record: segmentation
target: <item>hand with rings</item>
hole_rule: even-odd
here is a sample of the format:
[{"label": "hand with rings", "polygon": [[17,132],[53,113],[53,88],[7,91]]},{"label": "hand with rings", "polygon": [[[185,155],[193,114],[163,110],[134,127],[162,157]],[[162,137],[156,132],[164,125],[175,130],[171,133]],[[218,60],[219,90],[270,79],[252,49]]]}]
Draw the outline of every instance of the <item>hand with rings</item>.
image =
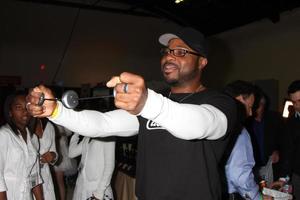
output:
[{"label": "hand with rings", "polygon": [[141,76],[126,72],[123,72],[120,76],[111,78],[111,80],[107,82],[107,87],[114,87],[115,95],[115,106],[121,109],[127,110],[129,112],[133,114],[137,114],[140,113],[145,104],[147,97],[147,88],[146,88],[144,79]]},{"label": "hand with rings", "polygon": [[128,92],[128,83],[125,83],[123,88],[123,92],[126,93]]},{"label": "hand with rings", "polygon": [[27,110],[32,116],[37,117],[47,117],[51,116],[57,104],[56,101],[45,101],[41,106],[40,103],[41,95],[44,95],[44,97],[49,98],[54,98],[54,96],[51,90],[42,85],[40,85],[36,87],[31,89],[28,94],[26,98],[27,103],[26,104],[26,108]]}]

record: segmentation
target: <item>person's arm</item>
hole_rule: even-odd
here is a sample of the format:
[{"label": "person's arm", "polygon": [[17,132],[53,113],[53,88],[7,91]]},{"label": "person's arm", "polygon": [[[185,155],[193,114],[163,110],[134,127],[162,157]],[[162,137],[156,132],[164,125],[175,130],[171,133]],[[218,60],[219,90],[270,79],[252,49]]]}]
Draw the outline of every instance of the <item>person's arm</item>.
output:
[{"label": "person's arm", "polygon": [[95,197],[98,199],[103,199],[104,193],[107,188],[110,184],[112,176],[114,170],[115,162],[115,142],[103,142],[104,148],[104,169],[103,173],[102,178],[97,187],[96,191],[93,192],[94,197]]},{"label": "person's arm", "polygon": [[136,116],[131,114],[124,110],[117,110],[105,113],[103,113],[96,111],[85,110],[80,112],[75,111],[64,107],[61,102],[57,101],[44,101],[42,106],[38,105],[42,93],[46,99],[53,99],[54,95],[50,89],[40,85],[40,86],[33,88],[29,93],[26,98],[27,102],[26,107],[28,111],[32,116],[37,117],[47,117],[55,123],[63,126],[74,132],[76,132],[82,135],[90,137],[94,137],[119,136],[129,136],[137,134],[139,128],[139,124],[138,120]]},{"label": "person's arm", "polygon": [[58,154],[56,149],[55,134],[55,130],[53,126],[49,121],[45,127],[44,134],[46,134],[50,141],[48,141],[52,144],[50,144],[50,148],[48,152],[44,153],[41,157],[41,162],[44,163],[50,163],[48,164],[54,165],[55,163],[58,159]]},{"label": "person's arm", "polygon": [[227,128],[227,119],[224,113],[217,108],[211,105],[205,104],[201,105],[187,104],[183,104],[175,102],[149,89],[148,90],[148,97],[144,107],[141,112],[140,115],[145,118],[152,120],[168,130],[172,134],[176,137],[187,140],[207,138],[205,139],[216,139],[220,138],[225,135]]},{"label": "person's arm", "polygon": [[229,193],[236,191],[243,197],[247,197],[252,200],[258,200],[261,198],[261,194],[259,192],[259,187],[255,181],[252,169],[255,164],[250,136],[244,128],[243,132],[239,135],[225,167],[226,175],[229,186]]},{"label": "person's arm", "polygon": [[47,152],[42,155],[41,154],[40,161],[42,163],[48,163],[53,165],[56,161],[57,157],[57,154],[54,152],[49,151]]},{"label": "person's arm", "polygon": [[85,138],[78,143],[79,139],[79,135],[75,133],[74,133],[72,137],[71,138],[69,145],[68,155],[70,158],[74,158],[82,154],[82,146],[85,139]]},{"label": "person's arm", "polygon": [[[224,113],[215,107],[210,105],[202,105],[182,104],[172,101],[149,89],[148,98],[143,110],[140,114],[144,117],[152,120],[164,127],[175,136],[182,139],[199,139],[203,138],[212,139],[217,139],[221,137],[226,133],[227,127],[227,119]],[[139,123],[136,117],[123,110],[117,110],[104,113],[101,113],[97,111],[86,110],[79,112],[74,111],[63,107],[59,101],[58,106],[58,115],[54,118],[50,118],[53,122],[64,126],[73,131],[85,136],[94,137],[101,136],[103,137],[112,135],[123,136],[129,136],[137,133],[139,127]]]},{"label": "person's arm", "polygon": [[[61,103],[55,102],[45,101],[43,107],[37,105],[39,93],[43,92],[46,98],[53,98],[52,93],[46,88],[41,86],[34,88],[32,92],[26,97],[29,102],[27,108],[33,116],[42,117],[48,116],[53,122],[64,126],[75,132],[85,136],[93,137],[102,136],[102,137],[114,135],[121,136],[128,136],[136,134],[139,128],[138,120],[134,114],[140,113],[144,118],[152,120],[164,127],[172,134],[176,137],[183,139],[199,139],[203,138],[212,139],[218,139],[225,135],[227,129],[232,127],[227,124],[232,125],[228,121],[224,113],[212,105],[202,105],[180,104],[172,101],[160,95],[149,89],[146,89],[144,81],[142,77],[132,74],[123,72],[120,76],[121,84],[114,81],[109,81],[106,86],[113,87],[116,92],[115,99],[115,106],[122,109],[105,113],[94,111],[86,111],[77,112],[64,108]],[[128,82],[128,92],[124,93],[124,87]]]},{"label": "person's arm", "polygon": [[0,192],[0,200],[7,200],[6,191],[2,191],[4,192]]},{"label": "person's arm", "polygon": [[57,117],[53,118],[48,118],[55,123],[64,126],[70,130],[84,136],[93,137],[103,137],[115,135],[116,136],[129,136],[137,134],[139,127],[139,123],[137,117],[131,114],[124,110],[116,110],[104,113],[96,111],[88,110],[84,110],[79,112],[69,109],[65,108],[59,101],[57,104],[58,108],[58,113]]},{"label": "person's arm", "polygon": [[[115,94],[115,106],[125,110],[134,115],[140,115],[145,118],[154,121],[167,130],[176,137],[187,140],[207,138],[208,139],[218,139],[225,135],[227,129],[231,130],[233,122],[228,120],[226,116],[233,117],[237,114],[231,111],[231,109],[235,109],[235,105],[228,104],[229,97],[221,99],[225,102],[218,102],[219,108],[208,104],[198,105],[177,103],[156,93],[150,89],[146,88],[145,80],[140,76],[126,72],[122,72],[119,77],[114,77],[105,84],[109,87],[114,88]],[[226,115],[221,110],[217,109],[220,108],[227,111]],[[215,101],[213,98],[211,101]]]},{"label": "person's arm", "polygon": [[33,193],[36,200],[44,200],[43,193],[43,191],[42,184],[40,184],[38,185],[33,188],[32,189],[32,193]]}]

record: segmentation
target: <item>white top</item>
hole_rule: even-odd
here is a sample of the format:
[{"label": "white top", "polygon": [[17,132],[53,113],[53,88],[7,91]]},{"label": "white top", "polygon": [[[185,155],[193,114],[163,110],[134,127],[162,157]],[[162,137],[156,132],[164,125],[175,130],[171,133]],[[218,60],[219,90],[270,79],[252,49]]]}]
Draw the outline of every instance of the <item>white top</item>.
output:
[{"label": "white top", "polygon": [[40,138],[39,139],[40,144],[40,148],[39,152],[41,156],[42,155],[47,152],[54,152],[56,154],[56,158],[57,158],[57,154],[55,140],[55,130],[53,125],[49,122],[48,122],[43,132],[43,136]]},{"label": "white top", "polygon": [[59,125],[55,125],[57,129],[57,130],[56,134],[60,135],[55,139],[58,139],[60,161],[59,165],[57,162],[54,166],[55,171],[65,172],[64,173],[64,175],[68,176],[73,175],[77,172],[77,162],[76,160],[69,157],[68,155],[69,147],[68,136],[72,136],[72,132],[64,127]]},{"label": "white top", "polygon": [[83,140],[78,143],[79,139],[79,134],[74,134],[70,140],[69,153],[70,158],[74,158],[81,155],[81,160],[79,166],[79,172],[73,196],[73,200],[84,200],[94,195],[98,199],[102,200],[107,189],[111,190],[110,185],[112,175],[114,170],[115,156],[115,141],[107,141],[96,139],[92,139],[91,141],[89,137],[84,137]]},{"label": "white top", "polygon": [[[54,162],[51,164],[54,164],[58,157],[56,149],[55,140],[55,130],[53,125],[49,122],[48,122],[43,132],[43,134],[41,138],[39,138],[40,146],[40,156],[47,152],[53,152],[56,154],[56,158]],[[45,200],[55,200],[55,194],[53,182],[51,172],[48,163],[41,163],[41,175],[43,179],[44,183],[43,184],[43,191]]]},{"label": "white top", "polygon": [[40,170],[39,165],[39,159],[37,151],[39,147],[38,140],[36,135],[30,136],[28,129],[27,129],[27,144],[22,138],[21,134],[17,135],[13,132],[9,125],[6,124],[0,128],[0,145],[1,149],[0,154],[0,192],[6,191],[7,199],[12,200],[32,200],[32,194],[31,189],[37,185],[43,183],[39,173]]},{"label": "white top", "polygon": [[[179,103],[173,101],[157,93],[150,89],[148,89],[148,97],[144,107],[140,114],[144,118],[152,120],[168,130],[172,134],[176,137],[187,140],[207,138],[205,139],[218,139],[225,135],[227,128],[227,119],[224,113],[212,105],[205,104],[199,105]],[[116,110],[104,113],[96,111],[86,110],[78,112],[63,107],[59,101],[58,104],[58,115],[54,118],[48,118],[55,123],[62,125],[73,131],[85,136],[93,137],[102,136],[109,136],[113,135],[122,136],[130,136],[138,133],[139,125],[137,116],[131,114],[124,110]]]}]

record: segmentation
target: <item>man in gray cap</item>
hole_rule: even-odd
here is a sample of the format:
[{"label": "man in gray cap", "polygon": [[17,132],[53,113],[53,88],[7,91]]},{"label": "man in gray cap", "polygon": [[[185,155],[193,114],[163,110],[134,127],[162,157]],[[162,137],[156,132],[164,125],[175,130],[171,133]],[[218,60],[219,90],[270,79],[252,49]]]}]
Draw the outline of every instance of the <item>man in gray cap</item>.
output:
[{"label": "man in gray cap", "polygon": [[49,117],[50,120],[82,135],[93,137],[114,135],[127,136],[138,134],[138,147],[136,179],[136,194],[139,200],[217,200],[221,198],[221,186],[219,174],[220,164],[225,149],[232,133],[236,131],[237,114],[235,101],[228,96],[206,88],[201,81],[201,74],[207,63],[207,49],[203,35],[199,32],[190,28],[183,28],[180,32],[163,34],[159,39],[164,48],[162,49],[161,70],[166,81],[170,86],[170,91],[163,96],[146,87],[144,79],[140,76],[125,72],[116,78],[112,78],[106,85],[115,89],[115,105],[120,109],[104,113],[93,111],[85,111],[77,112],[64,108],[60,101],[45,101],[43,106],[38,106],[40,93],[44,93],[45,98],[54,98],[50,90],[42,86],[34,88],[28,96],[28,109],[32,115],[39,117]]}]

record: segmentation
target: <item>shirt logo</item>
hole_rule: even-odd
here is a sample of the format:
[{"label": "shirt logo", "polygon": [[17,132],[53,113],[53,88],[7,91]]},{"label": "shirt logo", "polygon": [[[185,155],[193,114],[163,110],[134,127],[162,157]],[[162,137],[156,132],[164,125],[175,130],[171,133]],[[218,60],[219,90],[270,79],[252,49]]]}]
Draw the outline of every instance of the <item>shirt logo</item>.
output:
[{"label": "shirt logo", "polygon": [[146,129],[150,130],[161,129],[166,129],[162,127],[162,126],[155,122],[151,120],[148,120],[146,124]]}]

